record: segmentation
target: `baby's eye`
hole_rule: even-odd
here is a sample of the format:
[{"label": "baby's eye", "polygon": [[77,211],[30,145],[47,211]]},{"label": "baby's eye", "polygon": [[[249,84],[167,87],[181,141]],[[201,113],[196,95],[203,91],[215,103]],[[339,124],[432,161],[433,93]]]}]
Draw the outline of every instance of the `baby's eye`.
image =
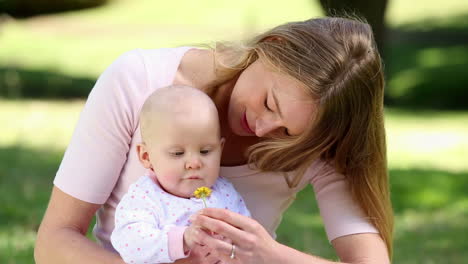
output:
[{"label": "baby's eye", "polygon": [[185,153],[182,151],[174,151],[176,152],[171,152],[171,155],[174,156],[181,156]]},{"label": "baby's eye", "polygon": [[200,153],[204,155],[208,154],[210,151],[211,150],[200,150]]}]

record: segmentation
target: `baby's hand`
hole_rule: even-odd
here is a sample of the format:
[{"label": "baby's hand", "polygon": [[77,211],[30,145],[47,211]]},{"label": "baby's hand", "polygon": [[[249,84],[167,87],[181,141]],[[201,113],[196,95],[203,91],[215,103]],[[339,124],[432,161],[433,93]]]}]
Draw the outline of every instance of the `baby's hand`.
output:
[{"label": "baby's hand", "polygon": [[183,236],[184,244],[184,253],[186,253],[192,249],[196,244],[195,239],[195,235],[197,231],[196,227],[195,227],[191,225],[185,229]]}]

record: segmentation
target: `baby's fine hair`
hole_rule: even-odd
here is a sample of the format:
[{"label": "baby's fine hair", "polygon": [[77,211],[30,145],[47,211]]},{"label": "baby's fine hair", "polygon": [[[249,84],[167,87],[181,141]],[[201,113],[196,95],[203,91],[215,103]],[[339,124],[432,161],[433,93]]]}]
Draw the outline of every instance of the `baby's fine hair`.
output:
[{"label": "baby's fine hair", "polygon": [[171,118],[181,117],[186,118],[194,118],[208,114],[211,117],[219,121],[217,109],[214,103],[209,96],[200,90],[189,86],[179,85],[173,85],[160,88],[155,91],[145,100],[140,113],[140,127],[142,140],[145,141],[150,133],[152,128],[158,128],[153,126],[154,123],[158,123],[162,116],[171,116]]}]

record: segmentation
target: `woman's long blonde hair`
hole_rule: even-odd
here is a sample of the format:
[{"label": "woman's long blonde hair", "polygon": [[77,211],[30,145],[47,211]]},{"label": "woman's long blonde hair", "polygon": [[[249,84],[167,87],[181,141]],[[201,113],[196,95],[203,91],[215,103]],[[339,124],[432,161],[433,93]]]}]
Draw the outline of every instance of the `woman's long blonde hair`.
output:
[{"label": "woman's long blonde hair", "polygon": [[378,230],[387,246],[390,256],[392,255],[393,214],[390,198],[386,154],[383,100],[384,80],[382,63],[373,38],[372,30],[367,23],[355,19],[326,17],[299,22],[288,23],[272,29],[243,45],[223,44],[218,43],[215,48],[216,60],[218,77],[225,80],[234,77],[254,61],[259,58],[274,70],[284,73],[298,80],[306,86],[309,94],[317,103],[318,111],[310,126],[301,136],[288,138],[277,138],[263,141],[249,148],[249,161],[264,171],[296,171],[295,177],[287,182],[291,188],[297,186],[308,167],[318,158],[333,165],[337,171],[345,175],[349,182],[353,197],[363,209],[366,215]]}]

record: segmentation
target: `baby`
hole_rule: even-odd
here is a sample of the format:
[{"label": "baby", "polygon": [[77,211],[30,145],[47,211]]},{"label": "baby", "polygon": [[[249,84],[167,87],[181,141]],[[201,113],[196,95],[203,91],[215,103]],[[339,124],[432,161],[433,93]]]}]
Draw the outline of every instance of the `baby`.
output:
[{"label": "baby", "polygon": [[145,102],[140,113],[140,123],[142,142],[137,145],[138,156],[143,166],[148,169],[149,174],[141,177],[131,186],[116,208],[115,219],[115,228],[111,236],[111,242],[126,263],[168,263],[188,256],[191,249],[195,244],[188,232],[190,225],[189,217],[205,206],[203,200],[193,197],[196,189],[204,186],[212,189],[212,194],[205,200],[208,207],[225,208],[247,216],[250,214],[242,198],[228,181],[218,176],[220,168],[220,161],[224,140],[221,136],[217,110],[211,99],[204,93],[194,88],[183,86],[170,86],[156,90]]}]

